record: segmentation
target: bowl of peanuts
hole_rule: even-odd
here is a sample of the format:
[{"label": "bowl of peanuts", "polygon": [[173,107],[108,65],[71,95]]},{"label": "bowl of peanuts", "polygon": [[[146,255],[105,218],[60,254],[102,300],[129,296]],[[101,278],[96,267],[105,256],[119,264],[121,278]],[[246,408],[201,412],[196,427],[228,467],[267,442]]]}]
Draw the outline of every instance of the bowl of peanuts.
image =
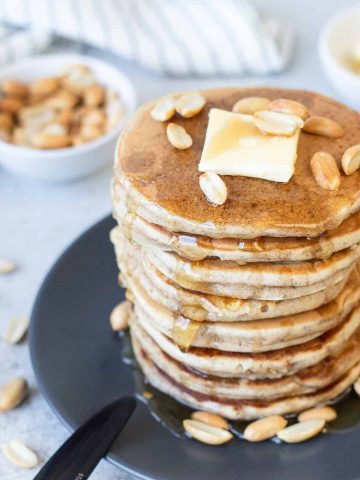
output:
[{"label": "bowl of peanuts", "polygon": [[55,181],[73,180],[93,174],[112,162],[116,142],[120,132],[135,109],[136,103],[136,95],[130,80],[113,66],[93,57],[75,54],[61,53],[35,56],[18,62],[2,70],[0,74],[0,166],[19,174],[34,178]]}]

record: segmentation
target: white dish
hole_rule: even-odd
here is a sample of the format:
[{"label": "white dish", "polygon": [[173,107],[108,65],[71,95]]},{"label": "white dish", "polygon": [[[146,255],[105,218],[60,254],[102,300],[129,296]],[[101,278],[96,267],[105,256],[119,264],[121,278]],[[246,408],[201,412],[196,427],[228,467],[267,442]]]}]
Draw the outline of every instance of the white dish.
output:
[{"label": "white dish", "polygon": [[130,80],[113,66],[93,57],[76,54],[60,53],[35,56],[18,62],[2,70],[0,74],[0,83],[4,80],[10,79],[17,80],[27,83],[41,77],[53,76],[59,74],[63,68],[72,64],[85,64],[91,68],[100,84],[115,90],[118,92],[126,110],[124,117],[117,127],[95,140],[80,146],[51,150],[41,150],[23,147],[0,141],[0,164],[5,168],[19,174],[38,179],[57,181],[72,180],[90,175],[110,164],[113,158],[116,142],[120,132],[135,109],[136,105],[136,96],[135,91]]},{"label": "white dish", "polygon": [[319,40],[319,52],[322,63],[329,80],[335,88],[349,105],[356,108],[360,108],[360,76],[354,73],[345,66],[344,61],[351,53],[356,42],[360,42],[360,2],[355,5],[339,12],[328,21],[321,32]]}]

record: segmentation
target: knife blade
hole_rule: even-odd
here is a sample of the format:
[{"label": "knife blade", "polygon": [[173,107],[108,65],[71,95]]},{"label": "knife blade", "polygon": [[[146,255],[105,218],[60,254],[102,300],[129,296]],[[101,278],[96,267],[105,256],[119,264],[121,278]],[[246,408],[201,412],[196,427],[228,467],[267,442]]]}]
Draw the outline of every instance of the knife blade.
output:
[{"label": "knife blade", "polygon": [[109,449],[131,416],[136,406],[136,400],[131,397],[125,397],[117,400],[105,407],[93,416],[74,432],[70,437],[55,453],[36,476],[33,480],[86,480]]}]

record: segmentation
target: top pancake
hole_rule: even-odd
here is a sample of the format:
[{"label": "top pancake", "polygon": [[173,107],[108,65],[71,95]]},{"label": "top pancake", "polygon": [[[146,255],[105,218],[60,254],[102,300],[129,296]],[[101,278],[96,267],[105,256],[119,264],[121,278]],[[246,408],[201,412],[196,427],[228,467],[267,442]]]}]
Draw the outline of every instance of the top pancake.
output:
[{"label": "top pancake", "polygon": [[[360,114],[326,97],[307,91],[261,88],[233,89],[215,89],[202,92],[208,101],[200,114],[190,119],[184,119],[177,115],[173,121],[185,127],[193,139],[193,146],[186,150],[177,150],[169,144],[166,135],[166,122],[156,122],[150,115],[154,102],[145,105],[135,115],[120,139],[117,150],[116,169],[117,176],[131,200],[132,210],[147,220],[163,226],[169,230],[204,235],[214,238],[228,237],[251,238],[263,235],[272,236],[315,236],[337,227],[346,218],[360,207],[360,171],[350,176],[342,175],[339,191],[327,191],[318,186],[313,177],[310,167],[310,159],[318,150],[332,153],[339,160],[346,149],[360,142]],[[299,101],[306,105],[311,115],[321,115],[335,120],[344,128],[345,134],[341,139],[331,139],[301,132],[298,147],[298,155],[294,175],[287,184],[239,176],[223,176],[229,191],[229,198],[223,206],[214,206],[209,203],[200,189],[198,166],[205,138],[209,109],[215,107],[230,110],[236,101],[246,96],[264,96],[270,99],[287,98]]]}]

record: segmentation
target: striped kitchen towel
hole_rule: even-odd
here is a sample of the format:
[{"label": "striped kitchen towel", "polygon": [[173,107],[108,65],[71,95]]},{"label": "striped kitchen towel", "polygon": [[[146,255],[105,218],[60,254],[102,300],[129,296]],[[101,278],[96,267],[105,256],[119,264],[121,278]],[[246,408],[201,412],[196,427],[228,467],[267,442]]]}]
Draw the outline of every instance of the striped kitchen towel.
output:
[{"label": "striped kitchen towel", "polygon": [[[263,18],[249,2],[243,0],[0,0],[0,21],[3,25],[26,28],[15,33],[23,41],[12,39],[12,35],[4,37],[0,43],[0,62],[17,58],[46,47],[54,34],[105,49],[159,73],[175,76],[202,76],[252,74],[266,74],[283,70],[286,66],[292,53],[293,33],[291,28],[273,19]],[[23,42],[27,35],[31,41]]]}]

